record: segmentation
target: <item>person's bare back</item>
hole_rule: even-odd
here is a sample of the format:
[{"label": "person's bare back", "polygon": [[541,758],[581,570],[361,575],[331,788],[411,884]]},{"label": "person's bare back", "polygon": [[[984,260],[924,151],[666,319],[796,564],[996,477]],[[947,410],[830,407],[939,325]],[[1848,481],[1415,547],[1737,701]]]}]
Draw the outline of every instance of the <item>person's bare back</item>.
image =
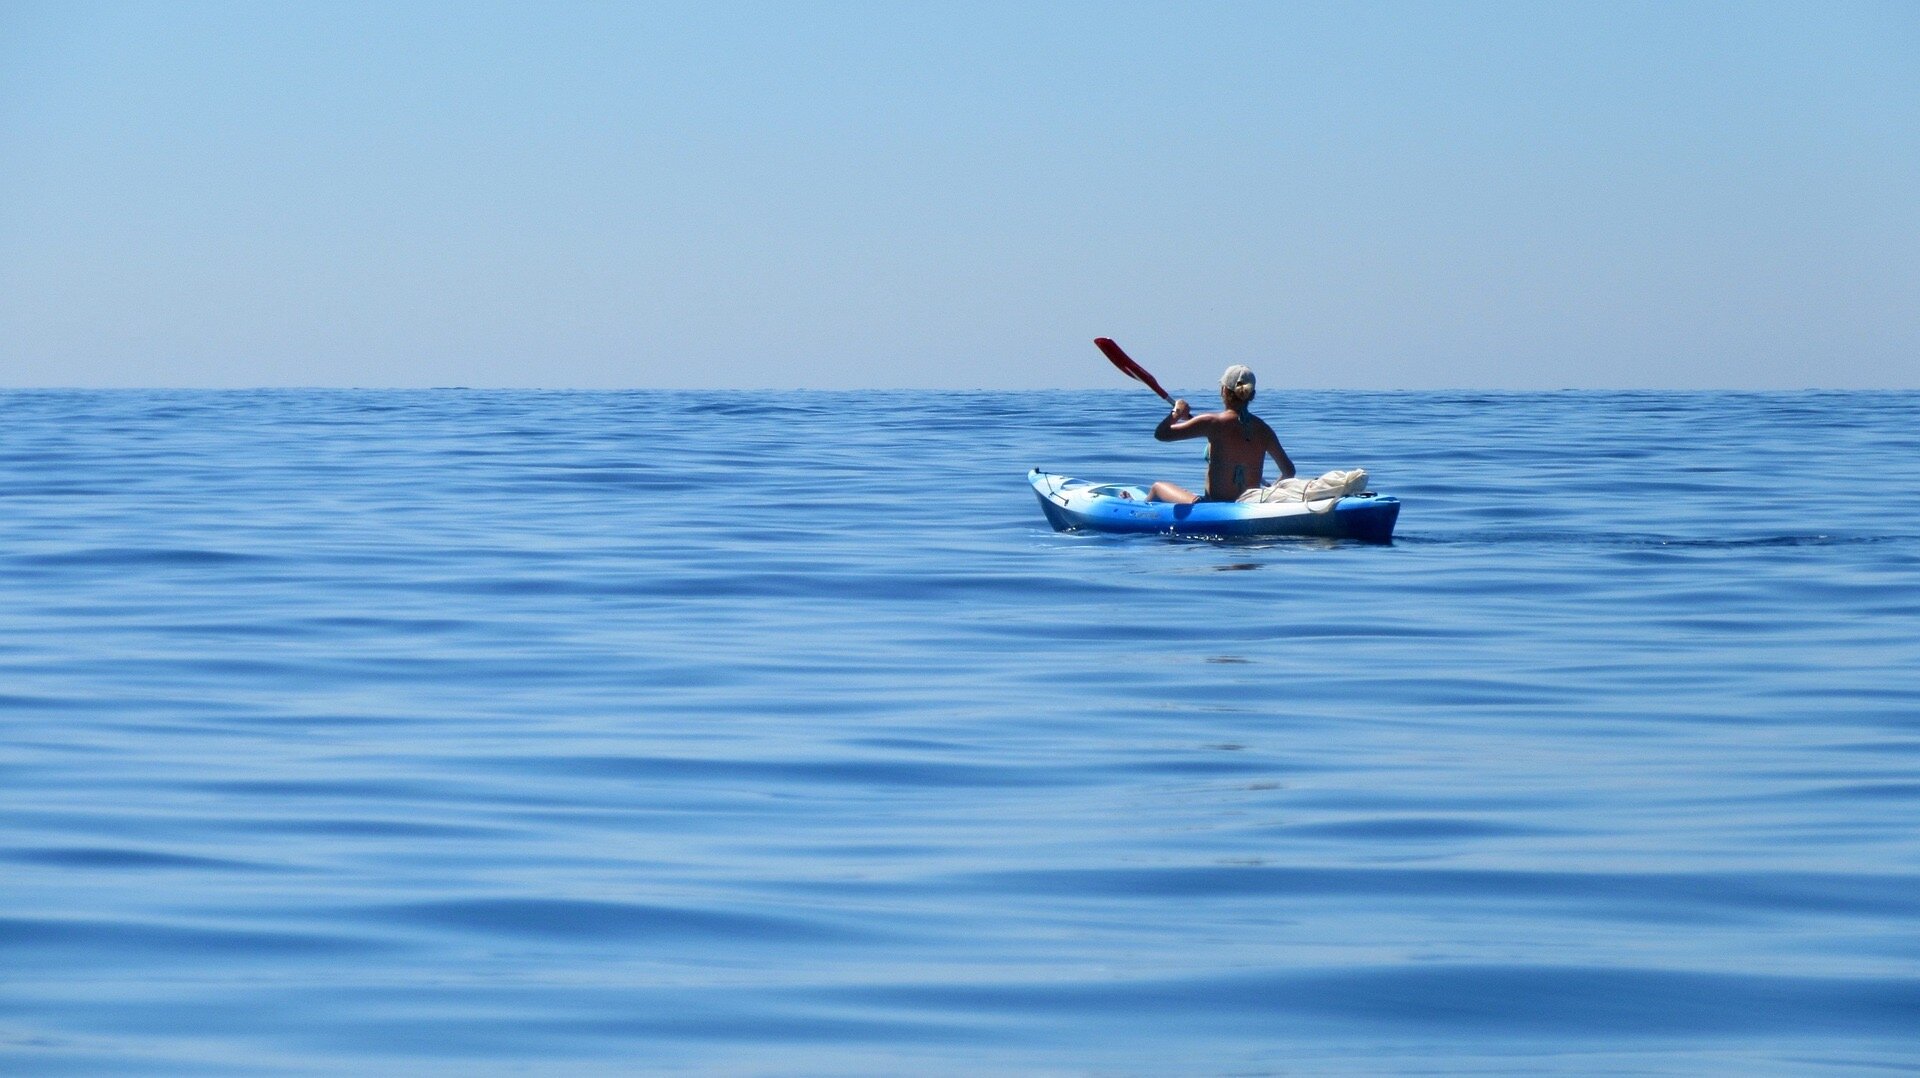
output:
[{"label": "person's bare back", "polygon": [[1152,500],[1185,503],[1197,501],[1233,501],[1248,490],[1264,485],[1264,462],[1271,455],[1284,478],[1291,478],[1296,471],[1271,426],[1247,409],[1254,395],[1254,378],[1251,371],[1239,365],[1229,368],[1222,380],[1222,411],[1193,416],[1186,400],[1176,401],[1172,412],[1155,428],[1156,440],[1172,441],[1203,437],[1208,440],[1208,469],[1204,497],[1169,482],[1155,482],[1149,495]]}]

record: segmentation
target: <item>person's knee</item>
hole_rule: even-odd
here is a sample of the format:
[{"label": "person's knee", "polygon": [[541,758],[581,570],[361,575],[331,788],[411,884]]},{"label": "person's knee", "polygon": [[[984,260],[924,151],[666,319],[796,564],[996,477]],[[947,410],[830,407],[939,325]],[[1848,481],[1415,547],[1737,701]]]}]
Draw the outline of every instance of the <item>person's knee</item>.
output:
[{"label": "person's knee", "polygon": [[1149,499],[1155,501],[1186,503],[1194,501],[1197,497],[1183,488],[1166,481],[1157,481],[1152,486],[1149,492]]}]

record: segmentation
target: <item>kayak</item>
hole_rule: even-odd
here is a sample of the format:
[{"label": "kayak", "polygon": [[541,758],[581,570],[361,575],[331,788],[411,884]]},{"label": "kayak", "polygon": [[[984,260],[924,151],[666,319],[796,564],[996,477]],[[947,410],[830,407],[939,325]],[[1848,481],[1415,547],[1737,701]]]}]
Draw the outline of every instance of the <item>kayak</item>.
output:
[{"label": "kayak", "polygon": [[1200,502],[1188,504],[1149,501],[1147,487],[1119,484],[1099,484],[1035,470],[1028,477],[1045,514],[1056,531],[1083,530],[1114,533],[1161,533],[1202,536],[1310,536],[1390,543],[1400,507],[1398,499],[1369,492],[1313,502]]}]

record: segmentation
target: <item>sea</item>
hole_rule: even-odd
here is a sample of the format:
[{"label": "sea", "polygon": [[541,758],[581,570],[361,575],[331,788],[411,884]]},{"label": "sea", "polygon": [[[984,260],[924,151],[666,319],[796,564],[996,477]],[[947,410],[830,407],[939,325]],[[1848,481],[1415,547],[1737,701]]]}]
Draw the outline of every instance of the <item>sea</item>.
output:
[{"label": "sea", "polygon": [[1031,466],[1096,481],[1202,481],[1199,446],[1152,440],[1163,405],[1132,388],[1098,392],[11,391],[0,394],[0,1071],[10,1075],[533,1074],[1876,1074],[1920,1071],[1920,392],[1264,392],[1257,404],[1304,473],[1359,466],[1403,507],[1392,544],[1055,533],[1024,479]]}]

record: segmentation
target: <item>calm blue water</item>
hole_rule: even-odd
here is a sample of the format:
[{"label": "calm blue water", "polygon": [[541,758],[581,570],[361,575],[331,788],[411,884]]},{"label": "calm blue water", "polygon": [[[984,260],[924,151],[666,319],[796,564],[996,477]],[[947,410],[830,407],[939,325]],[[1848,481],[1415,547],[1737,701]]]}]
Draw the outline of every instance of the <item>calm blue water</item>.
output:
[{"label": "calm blue water", "polygon": [[1051,533],[1022,477],[1034,464],[1086,478],[1199,481],[1199,450],[1150,440],[1158,402],[1128,390],[1096,394],[610,394],[481,392],[0,393],[0,1071],[15,1073],[1175,1072],[1776,1073],[1920,1066],[1920,394],[1308,394],[1262,402],[1304,471],[1361,465],[1405,504],[1394,546],[1087,537]]}]

